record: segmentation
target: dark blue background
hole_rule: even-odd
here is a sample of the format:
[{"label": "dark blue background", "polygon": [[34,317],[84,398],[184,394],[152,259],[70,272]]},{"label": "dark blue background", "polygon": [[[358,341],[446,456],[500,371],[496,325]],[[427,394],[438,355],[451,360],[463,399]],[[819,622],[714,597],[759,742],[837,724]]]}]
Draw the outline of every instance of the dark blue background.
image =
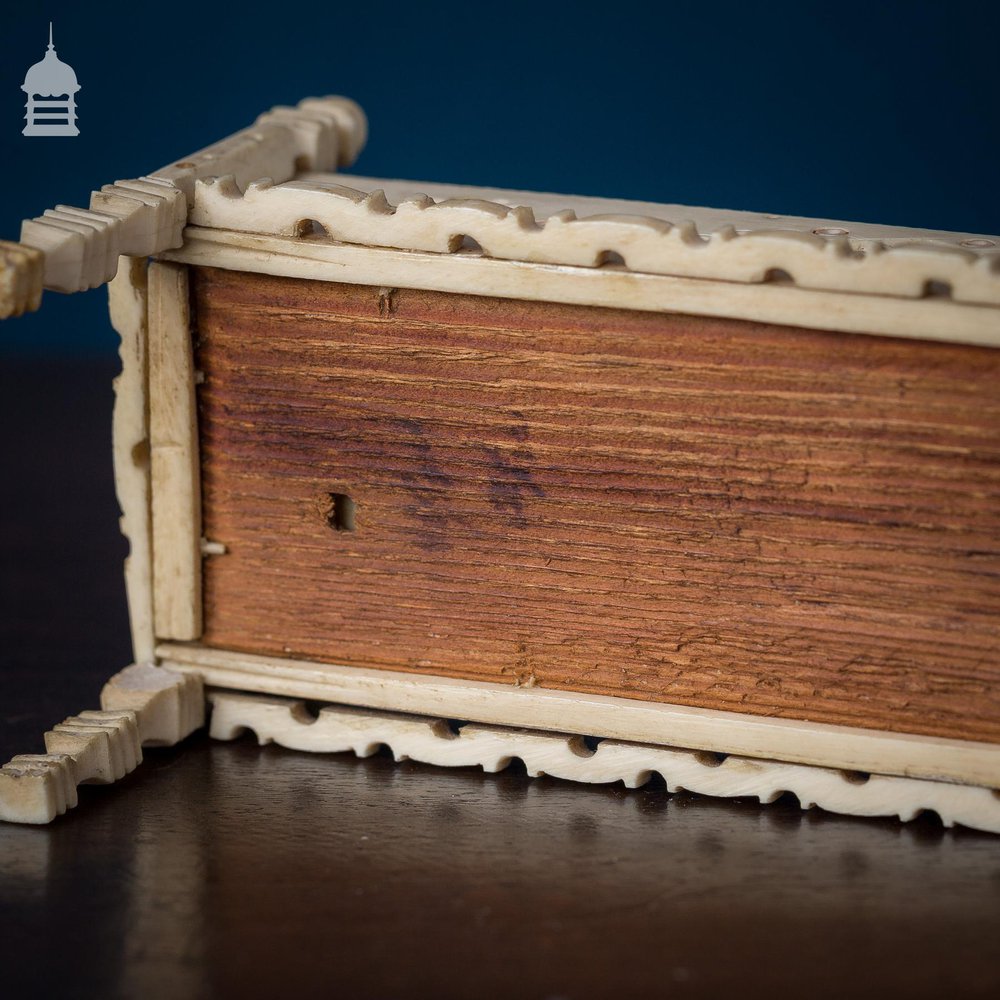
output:
[{"label": "dark blue background", "polygon": [[[97,3],[10,3],[0,26],[0,236],[17,239],[20,221],[60,202],[86,207],[92,187],[146,173],[251,123],[260,111],[310,95],[341,93],[357,98],[369,115],[372,137],[356,169],[367,174],[624,197],[979,232],[1000,232],[998,185],[1000,2],[674,3],[493,3],[211,4]],[[47,292],[42,312],[0,325],[0,351],[105,352],[117,345],[105,317],[104,291],[66,297]],[[23,72],[45,53],[48,19],[53,19],[58,54],[78,72],[79,138],[23,138]]]}]

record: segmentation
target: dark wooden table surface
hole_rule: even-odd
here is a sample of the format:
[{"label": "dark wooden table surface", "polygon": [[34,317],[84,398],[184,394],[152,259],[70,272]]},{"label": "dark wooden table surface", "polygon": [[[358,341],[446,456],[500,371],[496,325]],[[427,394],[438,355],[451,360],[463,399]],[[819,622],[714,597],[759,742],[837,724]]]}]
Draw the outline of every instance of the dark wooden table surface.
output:
[{"label": "dark wooden table surface", "polygon": [[[660,786],[633,792],[530,779],[513,771],[497,776],[342,756],[315,756],[195,737],[177,749],[149,752],[141,769],[116,787],[82,789],[80,807],[46,829],[0,826],[0,997],[139,997],[266,996],[582,998],[668,996],[1000,996],[1000,837],[944,831],[930,818],[907,825],[800,812],[793,802],[769,806],[667,795]],[[101,681],[128,661],[129,651],[110,460],[109,424],[114,360],[47,363],[0,360],[0,412],[4,427],[0,484],[0,757],[39,750],[42,731],[69,713],[96,706]]]}]

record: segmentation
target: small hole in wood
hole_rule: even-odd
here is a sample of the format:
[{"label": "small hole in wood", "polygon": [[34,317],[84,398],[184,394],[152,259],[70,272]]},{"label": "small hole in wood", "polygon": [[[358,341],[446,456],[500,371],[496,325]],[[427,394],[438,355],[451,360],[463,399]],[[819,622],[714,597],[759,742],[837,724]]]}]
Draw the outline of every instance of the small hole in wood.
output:
[{"label": "small hole in wood", "polygon": [[451,237],[449,241],[449,250],[453,253],[461,253],[469,255],[485,256],[484,251],[480,243],[470,236],[459,234]]},{"label": "small hole in wood", "polygon": [[174,167],[181,169],[188,169],[193,168],[197,165],[191,161],[182,161],[176,163]]},{"label": "small hole in wood", "polygon": [[453,740],[459,738],[459,733],[456,729],[452,727],[450,720],[438,719],[431,724],[431,730],[435,737],[446,740]]},{"label": "small hole in wood", "polygon": [[616,251],[606,250],[600,253],[597,258],[597,267],[625,267],[626,262],[622,254]]},{"label": "small hole in wood", "polygon": [[346,494],[340,493],[330,493],[326,516],[328,525],[335,531],[355,531],[355,504],[352,498]]},{"label": "small hole in wood", "polygon": [[990,248],[996,246],[996,242],[985,238],[972,238],[960,241],[960,245],[964,247],[975,248]]},{"label": "small hole in wood", "polygon": [[867,783],[871,776],[869,773],[861,771],[842,771],[841,774],[846,782],[856,785],[862,785]]},{"label": "small hole in wood", "polygon": [[712,767],[719,767],[724,763],[728,756],[727,754],[708,751],[699,751],[695,756],[699,763],[705,766]]},{"label": "small hole in wood", "polygon": [[821,227],[813,230],[814,234],[822,236],[844,236],[848,235],[848,230],[840,227]]},{"label": "small hole in wood", "polygon": [[302,725],[313,725],[318,719],[320,710],[322,706],[318,703],[312,702],[297,702],[291,707],[290,712],[293,719],[298,723]]},{"label": "small hole in wood", "polygon": [[764,282],[768,283],[787,284],[794,284],[794,281],[790,273],[783,269],[779,268],[771,268],[764,274]]},{"label": "small hole in wood", "polygon": [[924,285],[924,297],[933,298],[951,298],[952,294],[952,287],[949,282],[934,280],[927,280]]},{"label": "small hole in wood", "polygon": [[568,749],[576,756],[583,758],[591,758],[596,751],[586,744],[586,738],[581,736],[572,736],[567,743]]},{"label": "small hole in wood", "polygon": [[316,721],[319,717],[322,710],[329,706],[329,702],[307,699],[301,703],[300,711],[304,713],[302,717],[304,719],[310,717],[312,721]]},{"label": "small hole in wood", "polygon": [[294,233],[296,237],[324,237],[328,236],[328,232],[324,226],[316,220],[312,219],[302,219],[297,222],[294,228]]}]

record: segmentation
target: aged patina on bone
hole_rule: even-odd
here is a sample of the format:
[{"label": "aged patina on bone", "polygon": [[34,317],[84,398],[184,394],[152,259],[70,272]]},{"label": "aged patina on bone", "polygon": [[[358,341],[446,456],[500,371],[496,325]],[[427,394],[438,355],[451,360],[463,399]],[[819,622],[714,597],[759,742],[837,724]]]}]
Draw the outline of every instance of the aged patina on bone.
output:
[{"label": "aged patina on bone", "polygon": [[[114,418],[116,483],[130,549],[126,577],[136,665],[108,683],[99,713],[82,713],[47,734],[45,755],[18,757],[0,771],[0,818],[44,823],[74,803],[77,782],[114,780],[136,765],[141,742],[175,742],[201,724],[203,682],[213,688],[215,737],[253,729],[261,741],[326,752],[385,744],[413,760],[496,769],[521,756],[532,774],[639,785],[657,770],[671,788],[772,800],[783,791],[834,812],[912,818],[927,808],[951,823],[1000,832],[1000,666],[996,658],[1000,420],[995,390],[1000,341],[1000,241],[991,237],[327,174],[351,163],[365,143],[366,119],[353,102],[330,97],[270,111],[247,130],[146,177],[95,191],[89,211],[61,206],[23,224],[21,243],[0,244],[0,315],[38,308],[42,290],[77,291],[110,281],[111,320],[123,339]],[[294,699],[339,703],[312,719]],[[172,723],[153,727],[168,697]]]}]

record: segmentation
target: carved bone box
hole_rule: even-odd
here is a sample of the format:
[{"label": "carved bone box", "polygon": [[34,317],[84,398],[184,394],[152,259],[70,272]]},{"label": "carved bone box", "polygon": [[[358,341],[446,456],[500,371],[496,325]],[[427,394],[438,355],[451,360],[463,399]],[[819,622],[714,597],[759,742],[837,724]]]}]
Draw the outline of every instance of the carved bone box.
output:
[{"label": "carved bone box", "polygon": [[496,770],[520,757],[530,773],[637,786],[658,771],[670,789],[771,799],[793,791],[805,807],[907,819],[932,809],[946,822],[1000,832],[1000,242],[994,237],[369,178],[329,172],[350,164],[365,142],[365,118],[352,102],[332,97],[270,112],[248,130],[152,175],[95,191],[89,211],[61,207],[25,223],[20,244],[4,244],[3,305],[8,314],[37,307],[41,285],[66,292],[110,281],[111,319],[123,342],[114,424],[116,482],[131,551],[125,570],[136,662],[106,686],[100,712],[81,713],[46,734],[46,754],[19,756],[0,772],[0,816],[44,823],[73,803],[80,780],[112,781],[141,759],[140,743],[172,743],[202,723],[206,688],[216,737],[245,731],[297,749],[367,753],[386,743],[401,757]]}]

